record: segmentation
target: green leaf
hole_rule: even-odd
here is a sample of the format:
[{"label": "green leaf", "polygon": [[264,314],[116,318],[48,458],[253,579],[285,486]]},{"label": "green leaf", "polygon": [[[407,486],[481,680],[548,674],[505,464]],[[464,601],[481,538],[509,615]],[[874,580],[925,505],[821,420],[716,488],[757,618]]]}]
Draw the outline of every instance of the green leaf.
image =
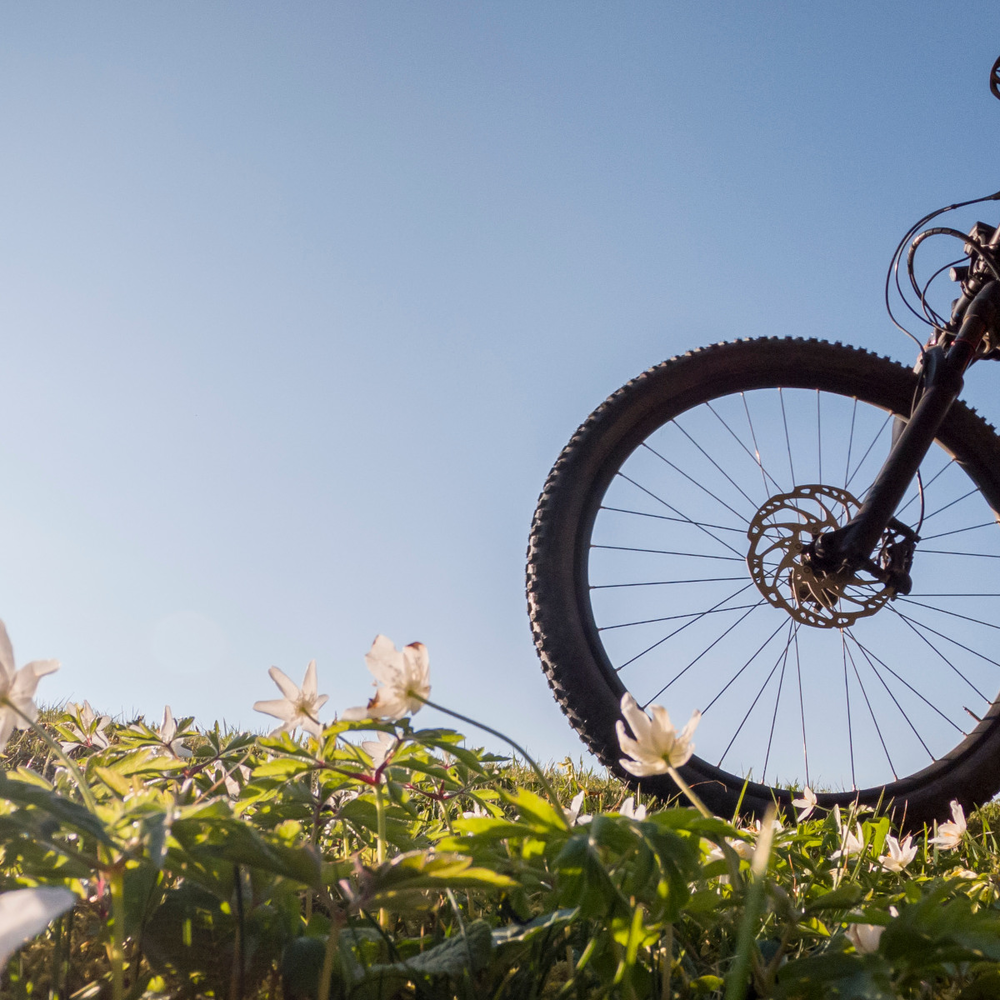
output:
[{"label": "green leaf", "polygon": [[419,906],[424,903],[423,894],[429,891],[443,892],[447,889],[496,888],[508,888],[518,885],[514,880],[490,869],[473,866],[472,859],[466,856],[418,851],[400,855],[373,871],[366,871],[359,879],[359,891],[354,903],[355,908],[394,907]]},{"label": "green leaf", "polygon": [[0,799],[21,805],[33,807],[49,815],[61,824],[93,837],[105,846],[115,846],[100,820],[81,804],[63,797],[55,791],[41,787],[37,784],[12,778],[0,771]]},{"label": "green leaf", "polygon": [[812,898],[805,903],[804,909],[807,914],[831,909],[849,909],[857,904],[863,894],[863,888],[856,882],[845,882],[835,889]]},{"label": "green leaf", "polygon": [[579,913],[579,909],[574,907],[561,909],[544,914],[525,924],[512,924],[492,931],[493,944],[498,947],[503,945],[527,942],[555,928],[564,926],[572,922]]},{"label": "green leaf", "polygon": [[311,760],[298,758],[281,757],[268,760],[254,768],[252,772],[252,778],[274,777],[287,779],[307,772],[315,766]]},{"label": "green leaf", "polygon": [[376,979],[388,973],[395,973],[405,978],[412,978],[415,974],[459,976],[466,972],[478,972],[488,965],[493,946],[491,929],[485,920],[477,920],[466,925],[464,934],[459,932],[439,944],[404,961],[387,965],[374,965],[369,970],[369,978]]},{"label": "green leaf", "polygon": [[501,792],[503,799],[516,808],[524,819],[532,825],[536,831],[555,830],[564,831],[568,829],[564,816],[553,807],[546,799],[531,791],[522,788],[513,793],[505,791]]},{"label": "green leaf", "polygon": [[717,991],[721,991],[726,982],[720,977],[715,975],[707,974],[692,980],[690,984],[690,988],[696,995],[700,995]]},{"label": "green leaf", "polygon": [[97,777],[107,785],[109,789],[120,797],[123,798],[132,791],[132,784],[121,774],[108,767],[100,766],[94,766],[94,772]]},{"label": "green leaf", "polygon": [[172,834],[182,845],[185,851],[195,857],[206,857],[218,859],[283,876],[313,887],[320,886],[320,858],[315,848],[308,844],[297,847],[266,838],[242,821],[227,818],[210,821],[203,819],[180,819],[173,822]]}]

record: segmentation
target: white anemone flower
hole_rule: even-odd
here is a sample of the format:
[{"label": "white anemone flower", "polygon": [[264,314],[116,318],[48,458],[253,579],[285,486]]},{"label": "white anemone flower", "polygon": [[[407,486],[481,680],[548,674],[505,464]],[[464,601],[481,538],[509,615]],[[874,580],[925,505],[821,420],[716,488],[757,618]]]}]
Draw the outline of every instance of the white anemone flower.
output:
[{"label": "white anemone flower", "polygon": [[14,728],[24,729],[37,719],[38,709],[33,699],[40,678],[59,669],[59,662],[55,660],[32,661],[16,671],[12,646],[4,624],[0,620],[0,751],[6,744]]},{"label": "white anemone flower", "polygon": [[5,968],[10,957],[19,947],[45,929],[51,921],[73,907],[77,898],[73,892],[61,887],[43,886],[10,891],[0,894],[0,968]]},{"label": "white anemone flower", "polygon": [[570,826],[581,825],[590,822],[594,817],[590,814],[581,814],[585,796],[585,791],[581,790],[574,798],[566,812],[566,819]]},{"label": "white anemone flower", "polygon": [[104,730],[110,724],[111,718],[106,715],[98,717],[86,699],[83,704],[72,704],[66,709],[73,719],[66,727],[72,732],[78,734],[79,738],[66,741],[60,741],[60,746],[65,752],[82,745],[104,749],[109,746],[109,739]]},{"label": "white anemone flower", "polygon": [[[881,937],[885,929],[885,925],[876,925],[857,923],[850,923],[846,931],[846,935],[859,954],[868,954],[877,952]],[[893,918],[898,917],[899,913],[895,906],[890,906],[889,913]]]},{"label": "white anemone flower", "polygon": [[301,689],[297,686],[278,668],[273,666],[267,671],[283,695],[281,699],[255,702],[254,710],[281,719],[283,724],[269,734],[275,736],[282,732],[294,732],[296,728],[301,728],[319,739],[323,728],[318,718],[319,711],[328,699],[328,695],[317,695],[317,680],[315,659],[308,664]]},{"label": "white anemone flower", "polygon": [[380,768],[395,749],[397,742],[396,738],[390,733],[380,731],[377,735],[377,741],[362,741],[361,746],[371,759],[374,771]]},{"label": "white anemone flower", "polygon": [[[176,738],[177,725],[172,713],[171,707],[167,704],[164,711],[163,721],[157,729],[157,733],[165,751],[178,758],[187,758],[192,756],[192,751],[185,747],[181,738]],[[162,753],[157,747],[155,753]]]},{"label": "white anemone flower", "polygon": [[638,822],[645,819],[647,813],[646,806],[641,804],[636,805],[633,796],[628,796],[621,805],[619,809],[620,815]]},{"label": "white anemone flower", "polygon": [[912,835],[908,835],[901,841],[889,834],[886,838],[887,853],[878,858],[879,863],[887,870],[901,873],[915,857],[918,849],[916,845],[912,845]]},{"label": "white anemone flower", "polygon": [[928,842],[946,850],[952,850],[959,847],[967,829],[967,825],[963,807],[954,799],[950,804],[953,820],[940,823],[937,828],[937,835],[929,840]]},{"label": "white anemone flower", "polygon": [[811,815],[819,803],[816,795],[807,785],[803,790],[801,798],[793,799],[791,804],[800,811],[797,816],[797,822],[801,823]]},{"label": "white anemone flower", "polygon": [[877,952],[879,945],[880,939],[886,927],[879,925],[852,923],[847,928],[846,935],[859,954],[867,954]]},{"label": "white anemone flower", "polygon": [[357,720],[365,718],[381,718],[395,720],[415,714],[429,697],[431,688],[429,678],[429,657],[426,647],[418,641],[398,650],[393,642],[384,635],[378,635],[365,657],[366,665],[375,678],[376,694],[365,706],[348,709],[341,717],[345,720]]},{"label": "white anemone flower", "polygon": [[666,709],[658,705],[649,705],[649,714],[640,708],[630,693],[622,696],[621,711],[635,738],[628,737],[623,721],[619,720],[616,725],[620,748],[628,756],[620,760],[621,767],[637,777],[666,773],[670,766],[681,767],[691,756],[695,748],[691,738],[702,714],[697,709],[679,734],[672,725]]},{"label": "white anemone flower", "polygon": [[841,831],[843,836],[841,849],[833,853],[830,857],[834,859],[841,857],[846,859],[863,852],[865,847],[865,840],[863,831],[859,822],[854,833],[848,829]]}]

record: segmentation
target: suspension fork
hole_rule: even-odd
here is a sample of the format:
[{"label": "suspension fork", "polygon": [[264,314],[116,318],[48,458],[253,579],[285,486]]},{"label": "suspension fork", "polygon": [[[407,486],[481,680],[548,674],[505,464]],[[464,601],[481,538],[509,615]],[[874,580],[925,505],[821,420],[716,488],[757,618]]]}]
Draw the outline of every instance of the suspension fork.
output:
[{"label": "suspension fork", "polygon": [[829,573],[847,569],[855,572],[862,567],[873,569],[872,554],[888,527],[903,528],[892,517],[914,478],[952,404],[963,388],[965,371],[974,358],[986,334],[997,329],[1000,318],[1000,282],[993,280],[984,285],[966,309],[959,332],[948,348],[932,347],[925,354],[925,388],[915,409],[895,439],[889,455],[856,515],[842,527],[822,535],[811,546],[810,560],[815,568]]}]

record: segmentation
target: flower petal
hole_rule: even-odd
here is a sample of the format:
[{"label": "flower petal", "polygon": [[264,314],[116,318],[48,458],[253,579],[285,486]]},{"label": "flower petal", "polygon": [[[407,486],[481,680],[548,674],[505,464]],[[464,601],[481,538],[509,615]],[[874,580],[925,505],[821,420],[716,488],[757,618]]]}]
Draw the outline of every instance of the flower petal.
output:
[{"label": "flower petal", "polygon": [[309,662],[305,675],[301,689],[301,694],[311,698],[316,696],[317,690],[316,661],[314,659]]},{"label": "flower petal", "polygon": [[649,741],[652,729],[652,723],[646,713],[639,708],[634,698],[630,693],[626,692],[621,701],[621,712],[628,723],[634,736],[641,742]]},{"label": "flower petal", "polygon": [[12,679],[15,672],[13,648],[4,623],[0,620],[0,668],[8,682]]},{"label": "flower petal", "polygon": [[297,700],[300,693],[299,689],[284,672],[275,666],[271,666],[268,671],[269,675],[285,697],[291,701]]},{"label": "flower petal", "polygon": [[277,700],[261,701],[256,702],[253,707],[254,711],[260,712],[287,721],[293,718],[296,713],[293,705],[286,699],[275,699]]},{"label": "flower petal", "polygon": [[77,898],[72,891],[60,887],[44,886],[10,891],[0,895],[0,967],[5,967],[10,956],[24,943],[38,934],[56,917],[73,907]]}]

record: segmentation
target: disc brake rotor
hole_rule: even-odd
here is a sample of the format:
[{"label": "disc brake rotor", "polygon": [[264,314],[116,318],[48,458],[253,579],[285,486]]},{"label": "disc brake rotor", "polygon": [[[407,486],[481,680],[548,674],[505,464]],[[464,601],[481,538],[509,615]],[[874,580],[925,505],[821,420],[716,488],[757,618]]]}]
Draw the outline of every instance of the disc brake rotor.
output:
[{"label": "disc brake rotor", "polygon": [[857,512],[860,504],[848,491],[834,487],[814,484],[800,486],[789,492],[773,496],[757,511],[747,532],[750,543],[747,560],[751,576],[759,591],[771,605],[782,609],[798,622],[820,628],[845,628],[860,618],[874,614],[893,596],[892,588],[865,571],[853,572],[819,573],[803,557],[806,548],[818,535],[839,528]]}]

